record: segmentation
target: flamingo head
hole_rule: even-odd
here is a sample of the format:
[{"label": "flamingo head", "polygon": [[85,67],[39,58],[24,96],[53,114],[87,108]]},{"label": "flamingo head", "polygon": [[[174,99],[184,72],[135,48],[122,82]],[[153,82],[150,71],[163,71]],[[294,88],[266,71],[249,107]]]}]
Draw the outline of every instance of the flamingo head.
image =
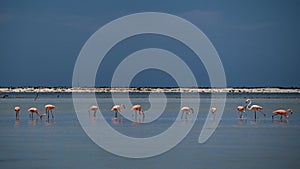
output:
[{"label": "flamingo head", "polygon": [[287,109],[287,112],[292,114],[292,112],[293,114],[292,109]]},{"label": "flamingo head", "polygon": [[41,120],[47,115],[45,114],[41,114],[40,117]]},{"label": "flamingo head", "polygon": [[246,99],[245,103],[248,104],[251,100],[250,99]]}]

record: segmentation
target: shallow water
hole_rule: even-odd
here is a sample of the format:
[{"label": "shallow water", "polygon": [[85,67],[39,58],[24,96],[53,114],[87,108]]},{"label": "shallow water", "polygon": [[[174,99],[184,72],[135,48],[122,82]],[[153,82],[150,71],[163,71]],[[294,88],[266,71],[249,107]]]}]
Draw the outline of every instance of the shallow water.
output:
[{"label": "shallow water", "polygon": [[[201,93],[201,102],[197,119],[194,126],[185,139],[174,148],[167,152],[158,156],[144,159],[133,159],[116,156],[102,149],[89,138],[81,127],[74,110],[71,94],[53,93],[39,94],[38,99],[34,101],[36,94],[8,93],[8,97],[0,99],[0,168],[104,168],[108,169],[145,168],[153,169],[164,168],[187,168],[191,169],[208,168],[292,168],[300,168],[300,116],[298,112],[300,108],[300,95],[296,94],[229,94],[222,119],[216,131],[210,139],[204,144],[198,144],[198,138],[210,106],[210,95]],[[168,94],[168,104],[162,116],[152,123],[137,125],[128,120],[124,119],[122,123],[116,124],[111,121],[113,115],[110,111],[112,104],[109,94],[97,94],[97,100],[104,117],[110,125],[120,132],[129,136],[142,137],[153,136],[166,130],[174,121],[178,113],[180,98],[177,94]],[[257,114],[258,120],[254,120],[253,112],[247,111],[244,120],[239,120],[236,107],[244,104],[245,97],[252,98],[254,103],[263,106],[263,112],[267,114],[266,118],[261,113]],[[36,107],[42,111],[43,106],[49,103],[56,105],[54,112],[55,118],[48,121],[46,119],[40,120],[35,116],[31,121],[26,110],[30,107]],[[288,120],[280,120],[278,116],[272,121],[270,112],[280,108],[292,108],[294,113]],[[148,93],[144,94],[131,94],[133,104],[138,103],[143,104],[146,113],[149,106]],[[17,105],[21,106],[20,118],[16,122],[13,108]],[[188,118],[196,118],[193,114]],[[191,103],[194,96],[190,95]],[[84,97],[91,97],[87,93]],[[118,97],[124,97],[120,93]]]}]

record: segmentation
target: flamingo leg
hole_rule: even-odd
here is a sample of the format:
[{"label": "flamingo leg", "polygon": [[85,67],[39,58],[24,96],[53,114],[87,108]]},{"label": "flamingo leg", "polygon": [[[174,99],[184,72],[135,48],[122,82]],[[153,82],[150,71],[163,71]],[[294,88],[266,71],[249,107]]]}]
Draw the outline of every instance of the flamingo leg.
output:
[{"label": "flamingo leg", "polygon": [[96,111],[94,111],[94,117],[96,117]]},{"label": "flamingo leg", "polygon": [[54,116],[52,110],[51,111],[52,118],[54,118]]},{"label": "flamingo leg", "polygon": [[273,114],[272,117],[273,120],[275,115],[276,116],[279,114]]},{"label": "flamingo leg", "polygon": [[254,117],[256,121],[256,111],[254,111],[255,115]]},{"label": "flamingo leg", "polygon": [[143,122],[145,118],[145,114],[143,112],[142,116],[142,120]]},{"label": "flamingo leg", "polygon": [[46,111],[46,113],[49,121],[49,110]]},{"label": "flamingo leg", "polygon": [[116,109],[115,112],[115,118],[117,118],[118,111]]},{"label": "flamingo leg", "polygon": [[184,112],[182,110],[181,120],[183,117]]},{"label": "flamingo leg", "polygon": [[261,111],[258,111],[264,115],[265,118],[266,116],[266,114]]},{"label": "flamingo leg", "polygon": [[239,118],[243,118],[243,113],[241,111]]},{"label": "flamingo leg", "polygon": [[136,122],[137,118],[137,110],[135,110],[133,116],[133,117]]}]

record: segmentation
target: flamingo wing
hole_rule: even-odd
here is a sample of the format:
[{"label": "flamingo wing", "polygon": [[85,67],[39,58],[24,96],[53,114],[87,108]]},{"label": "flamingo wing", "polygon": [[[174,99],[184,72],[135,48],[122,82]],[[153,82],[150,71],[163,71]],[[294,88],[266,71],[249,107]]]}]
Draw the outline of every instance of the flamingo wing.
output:
[{"label": "flamingo wing", "polygon": [[250,110],[262,110],[262,107],[258,105],[252,105],[250,108]]},{"label": "flamingo wing", "polygon": [[111,111],[118,110],[120,109],[120,105],[114,105],[111,110]]},{"label": "flamingo wing", "polygon": [[141,109],[141,105],[135,105],[130,109],[133,110],[140,110]]},{"label": "flamingo wing", "polygon": [[273,114],[285,115],[287,112],[286,110],[277,110],[273,111]]},{"label": "flamingo wing", "polygon": [[189,111],[191,109],[188,107],[183,107],[182,106],[181,111]]},{"label": "flamingo wing", "polygon": [[44,106],[46,110],[50,110],[55,109],[55,106],[50,104],[48,104]]},{"label": "flamingo wing", "polygon": [[15,107],[15,111],[20,111],[20,107],[16,106],[18,107]]},{"label": "flamingo wing", "polygon": [[37,110],[37,108],[33,107],[31,108],[30,109],[29,107],[28,112],[36,112]]},{"label": "flamingo wing", "polygon": [[245,107],[241,106],[238,106],[237,109],[239,111],[244,111],[245,113]]},{"label": "flamingo wing", "polygon": [[91,105],[90,110],[94,111],[98,110],[98,107],[96,106],[92,106]]}]

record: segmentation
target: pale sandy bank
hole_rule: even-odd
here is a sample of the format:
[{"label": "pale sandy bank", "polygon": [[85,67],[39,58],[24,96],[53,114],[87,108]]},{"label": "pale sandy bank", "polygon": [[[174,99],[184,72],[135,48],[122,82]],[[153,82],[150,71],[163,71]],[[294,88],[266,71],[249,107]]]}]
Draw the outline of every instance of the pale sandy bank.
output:
[{"label": "pale sandy bank", "polygon": [[276,88],[51,88],[53,87],[45,88],[38,88],[34,87],[36,88],[0,88],[0,92],[4,93],[7,92],[38,92],[36,93],[43,92],[180,92],[211,93],[300,93],[300,89]]}]

